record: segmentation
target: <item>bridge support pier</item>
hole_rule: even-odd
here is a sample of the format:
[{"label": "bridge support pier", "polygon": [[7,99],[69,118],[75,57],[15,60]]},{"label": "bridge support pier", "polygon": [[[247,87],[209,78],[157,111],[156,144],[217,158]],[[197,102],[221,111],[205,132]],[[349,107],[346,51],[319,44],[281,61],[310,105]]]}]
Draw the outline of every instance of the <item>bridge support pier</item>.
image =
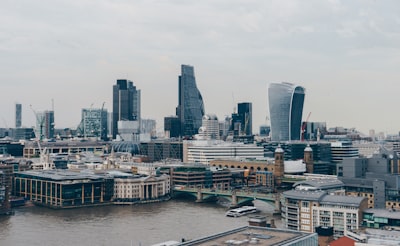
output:
[{"label": "bridge support pier", "polygon": [[197,198],[196,202],[203,202],[203,192],[202,194],[201,189],[198,189],[197,192]]},{"label": "bridge support pier", "polygon": [[235,191],[232,191],[232,201],[230,205],[230,207],[237,207],[238,203],[238,199]]}]

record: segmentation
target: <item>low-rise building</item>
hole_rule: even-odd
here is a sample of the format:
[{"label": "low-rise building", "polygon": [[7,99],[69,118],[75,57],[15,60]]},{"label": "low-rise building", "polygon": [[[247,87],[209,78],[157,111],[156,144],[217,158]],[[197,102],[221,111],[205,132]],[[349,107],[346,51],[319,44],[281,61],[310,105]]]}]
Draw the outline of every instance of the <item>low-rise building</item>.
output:
[{"label": "low-rise building", "polygon": [[142,202],[146,202],[162,200],[168,199],[170,194],[171,189],[170,182],[170,177],[167,175],[154,176],[140,177],[128,174],[124,175],[116,174],[114,181],[114,199],[113,197],[114,204],[126,204]]},{"label": "low-rise building", "polygon": [[17,172],[15,173],[14,186],[16,196],[24,197],[36,204],[56,208],[64,208],[110,204],[113,196],[114,181],[112,177],[87,173],[74,172],[66,170],[30,170],[32,171]]},{"label": "low-rise building", "polygon": [[307,232],[314,232],[317,226],[329,227],[330,226],[334,228],[334,237],[339,237],[345,235],[346,232],[350,230],[359,229],[362,223],[362,211],[367,208],[367,199],[359,197],[355,197],[331,195],[324,191],[289,190],[282,193],[281,208],[283,224],[286,228],[296,230]]}]

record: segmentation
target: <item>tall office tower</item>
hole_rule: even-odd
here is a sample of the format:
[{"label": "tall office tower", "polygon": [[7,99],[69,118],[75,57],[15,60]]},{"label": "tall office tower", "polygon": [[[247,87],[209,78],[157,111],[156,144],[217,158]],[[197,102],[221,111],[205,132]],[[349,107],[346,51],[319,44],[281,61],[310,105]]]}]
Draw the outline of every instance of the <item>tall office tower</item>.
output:
[{"label": "tall office tower", "polygon": [[22,105],[18,103],[16,103],[15,114],[15,128],[20,128],[22,124]]},{"label": "tall office tower", "polygon": [[140,125],[140,101],[141,103],[140,94],[140,90],[137,90],[132,81],[124,79],[119,79],[113,87],[113,108],[112,131],[112,135],[114,140],[118,132],[118,121],[139,121]]},{"label": "tall office tower", "polygon": [[271,141],[281,141],[300,140],[301,134],[301,128],[302,114],[305,95],[305,88],[289,83],[284,82],[280,83],[274,83],[270,84],[268,91],[271,128]]},{"label": "tall office tower", "polygon": [[203,100],[201,94],[196,85],[195,77],[194,72],[194,67],[187,65],[181,65],[181,74],[179,77],[179,100],[178,105],[176,110],[181,126],[181,136],[186,137],[190,137],[198,133],[198,131],[202,123],[202,118],[204,114],[204,105]]},{"label": "tall office tower", "polygon": [[164,133],[166,138],[176,138],[180,136],[180,121],[178,117],[176,116],[167,116],[169,117],[164,117]]},{"label": "tall office tower", "polygon": [[46,139],[50,139],[54,138],[54,125],[55,127],[54,118],[54,111],[50,110],[46,110],[46,111],[39,112],[37,113],[36,126],[36,130],[35,134],[41,141],[44,137]]},{"label": "tall office tower", "polygon": [[108,114],[106,109],[95,109],[89,108],[91,109],[82,109],[82,115],[81,124],[80,128],[82,132],[80,133],[85,137],[96,137],[106,141],[107,137],[107,114]]},{"label": "tall office tower", "polygon": [[[232,114],[232,124],[236,124],[240,123],[240,125],[237,125],[239,132],[240,135],[244,135],[249,136],[253,135],[252,124],[252,104],[248,102],[244,102],[242,103],[238,103],[238,112],[234,117]],[[235,129],[235,127],[232,128]]]}]

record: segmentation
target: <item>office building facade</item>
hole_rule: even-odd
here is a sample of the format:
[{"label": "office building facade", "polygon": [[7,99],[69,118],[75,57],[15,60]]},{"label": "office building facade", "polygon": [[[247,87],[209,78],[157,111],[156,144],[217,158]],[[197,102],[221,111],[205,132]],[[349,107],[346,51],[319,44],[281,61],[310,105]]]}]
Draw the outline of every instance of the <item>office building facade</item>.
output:
[{"label": "office building facade", "polygon": [[82,109],[82,128],[83,132],[82,134],[86,137],[96,137],[106,141],[107,137],[107,110],[103,109]]},{"label": "office building facade", "polygon": [[16,109],[15,114],[15,128],[20,128],[22,125],[22,105],[18,103],[14,105],[16,106],[15,111]]},{"label": "office building facade", "polygon": [[190,137],[198,133],[198,131],[202,123],[202,118],[205,112],[203,100],[200,92],[197,87],[194,72],[193,66],[185,65],[181,65],[181,74],[179,77],[179,100],[178,105],[176,110],[181,126],[181,136],[186,137]]},{"label": "office building facade", "polygon": [[271,127],[271,141],[280,141],[301,140],[301,128],[302,114],[305,95],[305,88],[289,83],[284,82],[282,83],[271,83],[268,89],[269,104]]},{"label": "office building facade", "polygon": [[112,127],[112,135],[114,140],[118,133],[118,121],[139,121],[140,124],[141,114],[140,106],[141,104],[141,91],[134,86],[133,82],[125,79],[119,79],[113,87],[113,104]]},{"label": "office building facade", "polygon": [[54,138],[54,128],[55,124],[54,119],[54,111],[50,110],[46,110],[46,111],[39,112],[37,113],[36,122],[36,129],[35,133],[37,138],[40,139],[50,139]]}]

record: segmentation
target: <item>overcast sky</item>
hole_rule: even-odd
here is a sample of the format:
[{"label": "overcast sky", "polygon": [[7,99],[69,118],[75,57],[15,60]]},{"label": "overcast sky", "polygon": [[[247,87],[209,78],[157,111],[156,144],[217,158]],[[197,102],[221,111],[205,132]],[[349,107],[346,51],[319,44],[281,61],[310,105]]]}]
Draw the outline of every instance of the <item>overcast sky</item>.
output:
[{"label": "overcast sky", "polygon": [[230,0],[158,0],[40,0],[2,0],[0,4],[0,72],[1,93],[0,100],[0,127],[15,127],[15,102],[21,103],[23,107],[22,121],[24,126],[34,126],[34,115],[29,106],[38,111],[50,109],[54,98],[56,128],[76,127],[80,121],[82,108],[101,108],[103,101],[108,111],[112,111],[112,87],[118,78],[126,78],[133,81],[142,94],[142,117],[156,119],[159,132],[163,127],[163,116],[174,115],[178,100],[178,78],[181,63],[194,65],[197,84],[204,100],[206,113],[214,113],[221,119],[230,114],[238,102],[253,102],[253,131],[258,133],[259,125],[264,124],[269,116],[267,90],[269,83],[287,81],[303,86],[306,90],[303,119],[312,111],[309,121],[326,122],[329,127],[339,126],[356,128],[367,134],[370,128],[387,133],[398,133],[400,129],[399,95],[400,83],[400,1],[306,0],[293,1],[245,0],[240,1]]}]

